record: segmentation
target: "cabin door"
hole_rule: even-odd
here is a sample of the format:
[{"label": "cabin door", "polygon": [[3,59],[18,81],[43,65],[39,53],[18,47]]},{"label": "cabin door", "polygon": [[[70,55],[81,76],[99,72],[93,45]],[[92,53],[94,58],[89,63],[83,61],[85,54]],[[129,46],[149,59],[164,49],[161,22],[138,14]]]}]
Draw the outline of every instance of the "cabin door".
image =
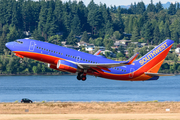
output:
[{"label": "cabin door", "polygon": [[79,63],[81,59],[81,57],[79,56],[77,56],[76,61],[77,62]]},{"label": "cabin door", "polygon": [[35,42],[34,41],[30,41],[29,51],[30,49],[30,51],[34,51],[35,46]]},{"label": "cabin door", "polygon": [[135,69],[134,68],[130,68],[129,78],[133,78]]}]

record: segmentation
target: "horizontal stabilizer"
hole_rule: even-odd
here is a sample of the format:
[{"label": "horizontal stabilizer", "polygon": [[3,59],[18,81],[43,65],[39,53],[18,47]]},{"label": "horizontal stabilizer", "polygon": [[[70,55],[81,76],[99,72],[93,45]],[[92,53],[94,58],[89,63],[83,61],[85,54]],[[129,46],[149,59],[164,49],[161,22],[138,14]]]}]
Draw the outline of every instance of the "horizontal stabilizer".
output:
[{"label": "horizontal stabilizer", "polygon": [[157,73],[153,73],[145,72],[146,75],[155,76],[174,76],[174,74],[169,74]]},{"label": "horizontal stabilizer", "polygon": [[99,55],[101,52],[101,50],[99,50],[95,53],[93,54],[95,55]]}]

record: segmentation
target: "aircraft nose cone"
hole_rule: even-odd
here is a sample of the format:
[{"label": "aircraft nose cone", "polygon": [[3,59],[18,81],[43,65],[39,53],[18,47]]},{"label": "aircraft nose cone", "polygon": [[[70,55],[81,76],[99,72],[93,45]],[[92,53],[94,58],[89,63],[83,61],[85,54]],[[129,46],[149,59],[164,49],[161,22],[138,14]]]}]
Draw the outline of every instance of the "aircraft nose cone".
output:
[{"label": "aircraft nose cone", "polygon": [[9,42],[5,44],[6,47],[11,50],[13,46],[13,43],[11,42]]},{"label": "aircraft nose cone", "polygon": [[6,43],[5,45],[8,49],[9,47],[9,43]]}]

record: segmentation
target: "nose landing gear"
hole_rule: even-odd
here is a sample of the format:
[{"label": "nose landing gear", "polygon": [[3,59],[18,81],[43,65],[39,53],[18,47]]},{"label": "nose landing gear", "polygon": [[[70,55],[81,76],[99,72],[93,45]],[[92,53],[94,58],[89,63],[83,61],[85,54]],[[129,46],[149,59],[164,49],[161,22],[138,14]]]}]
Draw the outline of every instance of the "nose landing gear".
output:
[{"label": "nose landing gear", "polygon": [[77,79],[80,80],[85,81],[86,79],[86,73],[80,72],[79,74],[78,72]]}]

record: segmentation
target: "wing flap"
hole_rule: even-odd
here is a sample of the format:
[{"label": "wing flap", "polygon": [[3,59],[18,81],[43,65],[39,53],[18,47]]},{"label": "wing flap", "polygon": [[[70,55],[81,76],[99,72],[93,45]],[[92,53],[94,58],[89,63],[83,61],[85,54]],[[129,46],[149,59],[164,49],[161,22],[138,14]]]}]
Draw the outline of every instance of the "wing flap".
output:
[{"label": "wing flap", "polygon": [[174,76],[174,74],[169,74],[157,73],[153,73],[145,72],[146,75],[155,76]]}]

